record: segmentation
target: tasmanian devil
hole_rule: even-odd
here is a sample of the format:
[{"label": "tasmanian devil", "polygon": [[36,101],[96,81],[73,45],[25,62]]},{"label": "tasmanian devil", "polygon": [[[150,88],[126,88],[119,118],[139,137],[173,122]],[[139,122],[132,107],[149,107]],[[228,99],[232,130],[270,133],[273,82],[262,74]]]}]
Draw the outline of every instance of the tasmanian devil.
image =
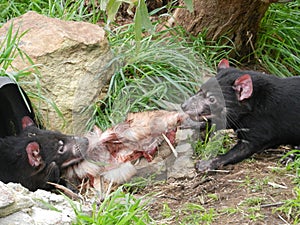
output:
[{"label": "tasmanian devil", "polygon": [[9,182],[13,182],[20,183],[30,190],[43,189],[47,190],[53,188],[47,182],[60,183],[61,170],[82,160],[85,153],[88,147],[88,140],[84,137],[68,136],[61,133],[37,128],[33,122],[29,117],[25,116],[22,120],[24,130],[19,136],[11,136],[0,138],[0,180],[6,183]]},{"label": "tasmanian devil", "polygon": [[216,123],[218,129],[225,128],[233,128],[237,134],[238,142],[234,147],[225,154],[209,160],[202,160],[196,163],[196,168],[200,171],[204,171],[213,170],[224,165],[237,163],[250,156],[265,149],[283,144],[290,144],[295,145],[300,143],[300,77],[280,78],[273,75],[269,75],[253,71],[244,71],[229,66],[229,62],[224,59],[218,64],[218,72],[216,76],[210,79],[202,85],[198,93],[191,97],[182,104],[182,108],[193,120],[200,121],[206,118],[212,122]]}]

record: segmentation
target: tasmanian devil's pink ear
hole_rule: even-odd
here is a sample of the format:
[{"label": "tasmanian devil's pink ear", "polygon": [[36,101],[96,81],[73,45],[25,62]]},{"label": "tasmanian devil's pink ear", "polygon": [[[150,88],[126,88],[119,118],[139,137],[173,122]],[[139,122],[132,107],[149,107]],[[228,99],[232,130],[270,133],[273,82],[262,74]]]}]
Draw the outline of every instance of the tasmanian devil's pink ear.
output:
[{"label": "tasmanian devil's pink ear", "polygon": [[29,164],[33,167],[37,167],[41,165],[42,161],[42,159],[40,155],[40,151],[39,144],[36,142],[31,142],[27,145],[26,150]]},{"label": "tasmanian devil's pink ear", "polygon": [[227,59],[223,59],[219,62],[218,67],[218,69],[225,69],[230,67],[229,62]]},{"label": "tasmanian devil's pink ear", "polygon": [[249,74],[245,74],[235,80],[234,85],[233,87],[236,92],[238,100],[241,101],[245,99],[246,99],[250,98],[253,92],[253,85],[251,77]]},{"label": "tasmanian devil's pink ear", "polygon": [[22,128],[24,129],[29,126],[35,126],[35,124],[31,118],[27,116],[24,116],[22,119]]}]

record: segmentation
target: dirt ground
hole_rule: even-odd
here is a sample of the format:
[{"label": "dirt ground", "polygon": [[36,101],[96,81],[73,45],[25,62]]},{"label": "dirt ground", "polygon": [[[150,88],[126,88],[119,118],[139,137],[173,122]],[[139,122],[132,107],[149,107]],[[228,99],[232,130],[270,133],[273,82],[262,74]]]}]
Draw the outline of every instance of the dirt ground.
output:
[{"label": "dirt ground", "polygon": [[294,175],[286,171],[285,167],[280,164],[279,160],[282,155],[279,151],[263,153],[235,165],[226,167],[221,171],[206,175],[197,175],[192,179],[185,179],[179,180],[171,179],[165,182],[156,182],[146,187],[137,194],[142,195],[153,193],[149,205],[150,214],[158,224],[218,224],[222,225],[227,224],[289,224],[293,222],[291,218],[287,218],[285,214],[275,209],[282,206],[284,200],[294,198],[295,196],[293,190],[294,186],[293,181]]}]

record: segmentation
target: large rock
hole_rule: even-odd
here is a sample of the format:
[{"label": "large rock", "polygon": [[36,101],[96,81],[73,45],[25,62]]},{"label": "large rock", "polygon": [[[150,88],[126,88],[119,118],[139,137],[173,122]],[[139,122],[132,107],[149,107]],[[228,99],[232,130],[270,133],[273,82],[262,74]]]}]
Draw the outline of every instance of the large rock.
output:
[{"label": "large rock", "polygon": [[[10,184],[5,184],[0,181],[0,189],[1,193],[0,202],[0,225],[20,225],[18,224],[26,225],[67,225],[71,224],[76,220],[76,216],[74,211],[69,202],[64,196],[56,194],[42,190],[38,190],[34,192],[30,192],[19,184],[9,183]],[[91,208],[84,207],[84,212],[89,213]],[[79,208],[79,203],[74,201],[73,203],[76,208]]]},{"label": "large rock", "polygon": [[[57,129],[67,133],[83,133],[86,124],[92,113],[92,108],[86,109],[93,104],[111,77],[113,72],[113,68],[104,69],[108,62],[112,58],[104,30],[98,26],[84,22],[62,21],[58,19],[45,17],[34,12],[29,12],[13,20],[14,28],[14,33],[19,27],[19,33],[27,32],[21,39],[19,46],[22,50],[28,54],[35,64],[39,65],[40,77],[40,81],[43,95],[54,102],[62,113],[64,120],[58,115],[54,108],[44,101],[40,103],[33,99],[33,101],[40,111],[43,117],[46,127],[50,129]],[[13,61],[13,66],[19,69],[23,69],[29,66],[19,57]],[[5,36],[12,21],[8,21],[0,30],[0,40]],[[23,85],[25,90],[37,93],[37,86],[29,85]]]}]

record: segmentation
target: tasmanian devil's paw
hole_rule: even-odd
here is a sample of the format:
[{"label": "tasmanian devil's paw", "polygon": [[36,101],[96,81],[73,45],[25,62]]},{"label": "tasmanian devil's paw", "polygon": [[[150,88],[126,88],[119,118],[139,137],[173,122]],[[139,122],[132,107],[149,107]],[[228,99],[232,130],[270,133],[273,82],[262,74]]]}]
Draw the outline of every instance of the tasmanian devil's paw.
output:
[{"label": "tasmanian devil's paw", "polygon": [[217,164],[216,166],[215,160],[211,159],[209,160],[201,160],[197,161],[195,166],[198,173],[199,172],[208,172],[208,171],[217,169]]}]

